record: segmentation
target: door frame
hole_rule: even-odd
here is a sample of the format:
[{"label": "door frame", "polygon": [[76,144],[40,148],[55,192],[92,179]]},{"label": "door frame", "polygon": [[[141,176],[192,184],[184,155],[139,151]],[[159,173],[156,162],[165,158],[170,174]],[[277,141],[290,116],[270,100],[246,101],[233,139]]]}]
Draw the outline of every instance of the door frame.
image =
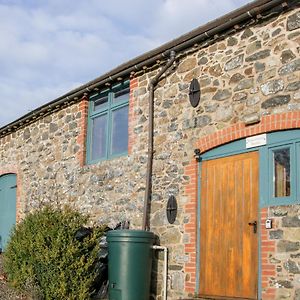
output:
[{"label": "door frame", "polygon": [[[227,156],[221,158],[203,161],[203,166],[208,163],[207,167],[208,172],[212,172],[212,173],[216,172],[214,176],[217,176],[218,170],[218,166],[225,164],[227,167],[228,161],[231,167],[232,166],[236,167],[236,158],[239,162],[239,165],[246,163],[247,165],[250,160],[251,169],[249,169],[254,170],[252,168],[256,169],[255,173],[256,175],[250,175],[250,173],[244,173],[249,175],[255,183],[255,187],[252,185],[246,185],[246,189],[251,191],[248,196],[250,201],[250,197],[254,206],[250,205],[246,211],[251,215],[250,219],[243,219],[244,222],[245,220],[247,225],[249,221],[255,220],[258,221],[260,216],[259,215],[259,178],[257,177],[259,174],[259,152],[257,151],[244,152],[244,153]],[[244,295],[244,297],[239,296],[235,295],[236,299],[255,299],[257,300],[258,294],[257,280],[259,272],[258,268],[259,256],[258,250],[260,249],[258,244],[260,237],[257,230],[257,232],[254,236],[251,229],[249,234],[247,226],[243,228],[245,233],[250,235],[248,237],[251,242],[251,251],[248,253],[252,253],[255,255],[255,259],[251,258],[251,264],[249,264],[249,271],[248,275],[253,278],[253,271],[252,267],[256,265],[255,276],[255,280],[251,282],[251,286],[255,287],[255,289],[251,289],[252,292],[256,291],[254,294],[250,292],[253,297],[249,298]],[[212,299],[232,299],[233,295],[231,296],[225,296],[224,294],[212,295],[203,293],[198,295],[201,297],[212,297]],[[206,201],[202,202],[201,198],[199,203],[200,219],[203,215],[202,206]],[[200,188],[204,188],[205,184],[199,176],[201,182],[199,186]],[[199,240],[201,249],[205,248],[207,249],[201,240]],[[239,178],[237,175],[235,182],[239,185]],[[207,193],[205,200],[212,199]],[[239,201],[240,197],[234,197],[238,203],[242,203]],[[214,167],[212,168],[217,168],[217,171],[212,171],[214,170],[209,168]],[[254,197],[251,197],[250,194],[254,191]],[[203,272],[203,267],[201,267],[201,263],[198,265]],[[199,286],[199,292],[201,287],[201,282],[199,278],[200,285]],[[206,205],[211,209],[212,207],[208,204]],[[201,272],[199,272],[199,276],[203,278],[203,276],[201,276]],[[214,254],[219,256],[218,251]],[[201,260],[201,254],[199,250],[200,258],[200,262]],[[225,192],[222,188],[221,193]],[[208,187],[206,187],[206,191],[208,191]],[[224,201],[222,205],[226,205]],[[200,224],[202,227],[202,219]],[[257,226],[261,225],[258,222]],[[238,230],[239,233],[238,227],[234,227]],[[241,250],[236,250],[240,253]],[[204,292],[202,286],[202,292]],[[243,286],[247,289],[245,285]],[[242,194],[239,195],[242,197]],[[217,199],[219,199],[217,195]],[[217,203],[214,205],[218,205]],[[228,216],[228,212],[226,215]],[[205,225],[209,227],[209,225]],[[200,233],[201,227],[199,231]],[[243,172],[242,170],[239,171]],[[250,172],[250,170],[247,171]],[[209,175],[206,176],[209,177]],[[234,186],[237,187],[237,185]],[[230,218],[230,212],[229,215]],[[201,164],[202,166],[202,161]],[[237,205],[239,204],[234,204]],[[225,215],[224,216],[226,219]]]},{"label": "door frame", "polygon": [[[258,151],[259,155],[259,185],[258,214],[258,276],[257,281],[258,293],[257,298],[261,299],[262,290],[261,283],[261,272],[262,268],[261,263],[261,209],[270,206],[275,205],[270,202],[269,190],[268,185],[264,184],[266,177],[269,177],[268,171],[269,167],[268,165],[269,160],[265,159],[268,155],[269,148],[278,145],[283,145],[292,141],[299,140],[300,142],[300,129],[292,129],[288,130],[276,131],[270,133],[266,133],[267,140],[265,145],[246,149],[246,137],[212,149],[200,155],[197,164],[197,205],[196,248],[196,292],[199,293],[200,287],[200,278],[199,274],[200,270],[200,226],[201,222],[200,218],[201,212],[201,179],[202,161],[211,160],[249,152]],[[293,204],[288,202],[282,203],[279,202],[277,205],[282,205]]]}]

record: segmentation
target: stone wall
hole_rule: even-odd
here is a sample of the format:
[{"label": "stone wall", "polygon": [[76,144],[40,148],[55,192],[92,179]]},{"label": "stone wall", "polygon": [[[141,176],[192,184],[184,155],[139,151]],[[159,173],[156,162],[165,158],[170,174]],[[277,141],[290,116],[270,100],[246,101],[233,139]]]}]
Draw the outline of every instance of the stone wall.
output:
[{"label": "stone wall", "polygon": [[137,152],[135,156],[122,157],[111,161],[106,161],[96,165],[85,165],[81,168],[82,160],[82,137],[83,133],[80,126],[82,119],[86,117],[83,112],[85,109],[84,100],[79,103],[52,114],[2,139],[0,147],[0,174],[5,173],[10,165],[14,165],[18,178],[18,190],[21,204],[19,213],[22,217],[27,212],[47,202],[72,205],[91,215],[94,222],[103,222],[113,226],[119,221],[131,220],[133,226],[139,226],[141,222],[141,208],[143,204],[144,175],[145,170],[140,171],[144,165]]},{"label": "stone wall", "polygon": [[[269,296],[275,295],[270,299],[300,299],[300,217],[300,205],[293,206],[282,206],[272,207],[263,210],[262,226],[263,238],[266,242],[262,242],[262,247],[267,248],[263,251],[262,258],[262,265],[267,264],[267,268],[264,269],[262,276],[262,292]],[[264,218],[271,218],[273,222],[273,228],[270,230],[264,230]]]},{"label": "stone wall", "polygon": [[[263,119],[271,116],[300,111],[300,13],[298,8],[266,19],[219,39],[210,45],[191,50],[180,58],[177,64],[159,83],[155,93],[155,114],[153,180],[153,190],[151,206],[151,229],[159,236],[161,245],[169,247],[168,299],[177,299],[193,295],[196,287],[196,207],[197,173],[193,150],[203,144],[197,144],[230,128],[242,128],[247,136],[255,134],[254,127],[245,127],[245,123],[254,118]],[[112,226],[118,221],[129,220],[133,229],[141,226],[145,183],[148,131],[148,104],[149,94],[147,88],[150,80],[158,71],[153,69],[132,79],[130,105],[130,136],[129,155],[91,165],[83,165],[86,116],[86,105],[77,103],[41,119],[0,140],[0,172],[10,165],[16,165],[18,179],[22,184],[19,194],[21,215],[47,201],[72,205],[91,215],[94,223],[105,222]],[[298,260],[290,254],[297,255],[297,248],[293,253],[278,251],[285,246],[280,239],[289,241],[294,248],[299,246],[293,237],[286,238],[293,228],[284,225],[284,217],[296,218],[298,206],[292,212],[283,217],[278,229],[282,230],[282,236],[276,239],[276,233],[270,233],[277,243],[274,252],[276,271],[270,284],[280,291],[276,294],[278,299],[286,292],[294,295],[298,279],[296,271]],[[157,253],[152,291],[155,299],[162,299],[162,265],[161,254]],[[201,86],[201,103],[196,109],[192,108],[188,100],[189,85],[192,78],[197,78]],[[178,215],[174,224],[169,225],[166,216],[166,203],[170,195],[174,195],[178,202]],[[242,137],[234,133],[227,139],[217,138],[214,146]],[[285,283],[278,283],[282,272],[289,272]],[[288,127],[261,127],[262,132]],[[294,127],[300,127],[296,121]]]}]

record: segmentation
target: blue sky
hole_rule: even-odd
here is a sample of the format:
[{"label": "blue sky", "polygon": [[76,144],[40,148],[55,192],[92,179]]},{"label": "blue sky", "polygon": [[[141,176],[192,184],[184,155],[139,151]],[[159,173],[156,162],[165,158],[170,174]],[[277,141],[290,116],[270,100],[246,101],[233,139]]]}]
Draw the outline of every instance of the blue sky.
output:
[{"label": "blue sky", "polygon": [[64,94],[70,90],[95,78],[132,58],[156,47],[251,1],[245,0],[113,0],[0,0],[0,114],[0,128],[32,110]]}]

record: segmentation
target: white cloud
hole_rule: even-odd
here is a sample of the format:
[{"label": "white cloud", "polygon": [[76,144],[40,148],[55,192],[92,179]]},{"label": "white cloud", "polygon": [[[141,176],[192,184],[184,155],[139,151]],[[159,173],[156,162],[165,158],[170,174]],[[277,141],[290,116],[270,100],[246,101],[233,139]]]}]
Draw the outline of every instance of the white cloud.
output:
[{"label": "white cloud", "polygon": [[0,34],[1,38],[0,49],[0,127],[10,122],[31,110],[67,92],[74,87],[91,80],[109,70],[122,63],[229,11],[249,1],[245,0],[231,0],[223,1],[221,6],[219,0],[155,0],[151,1],[131,0],[124,1],[118,0],[103,1],[95,0],[0,0]]},{"label": "white cloud", "polygon": [[65,93],[66,90],[71,89],[75,87],[72,83],[65,83],[54,88],[46,86],[37,86],[33,88],[28,87],[27,85],[23,86],[17,86],[12,82],[7,81],[2,83],[2,80],[0,84],[1,97],[1,101],[0,120],[7,121],[3,125],[12,121],[31,111],[40,106]]}]

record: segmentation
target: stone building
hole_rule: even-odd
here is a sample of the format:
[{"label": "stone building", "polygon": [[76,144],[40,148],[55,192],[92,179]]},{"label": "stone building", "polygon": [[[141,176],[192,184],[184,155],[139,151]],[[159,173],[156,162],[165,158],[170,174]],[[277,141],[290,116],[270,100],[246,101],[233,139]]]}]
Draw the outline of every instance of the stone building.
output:
[{"label": "stone building", "polygon": [[[71,205],[90,215],[95,223],[107,223],[112,226],[119,221],[130,221],[131,228],[148,228],[158,235],[160,244],[168,247],[168,299],[182,299],[196,295],[245,299],[300,299],[300,45],[300,13],[298,0],[257,0],[130,61],[37,109],[0,129],[0,232],[4,246],[9,228],[29,211],[47,202]],[[152,283],[152,299],[162,299],[162,257],[158,255]],[[6,208],[11,216],[4,219],[2,211]],[[151,108],[153,108],[153,138],[151,120]],[[176,219],[169,222],[167,212]]]}]

